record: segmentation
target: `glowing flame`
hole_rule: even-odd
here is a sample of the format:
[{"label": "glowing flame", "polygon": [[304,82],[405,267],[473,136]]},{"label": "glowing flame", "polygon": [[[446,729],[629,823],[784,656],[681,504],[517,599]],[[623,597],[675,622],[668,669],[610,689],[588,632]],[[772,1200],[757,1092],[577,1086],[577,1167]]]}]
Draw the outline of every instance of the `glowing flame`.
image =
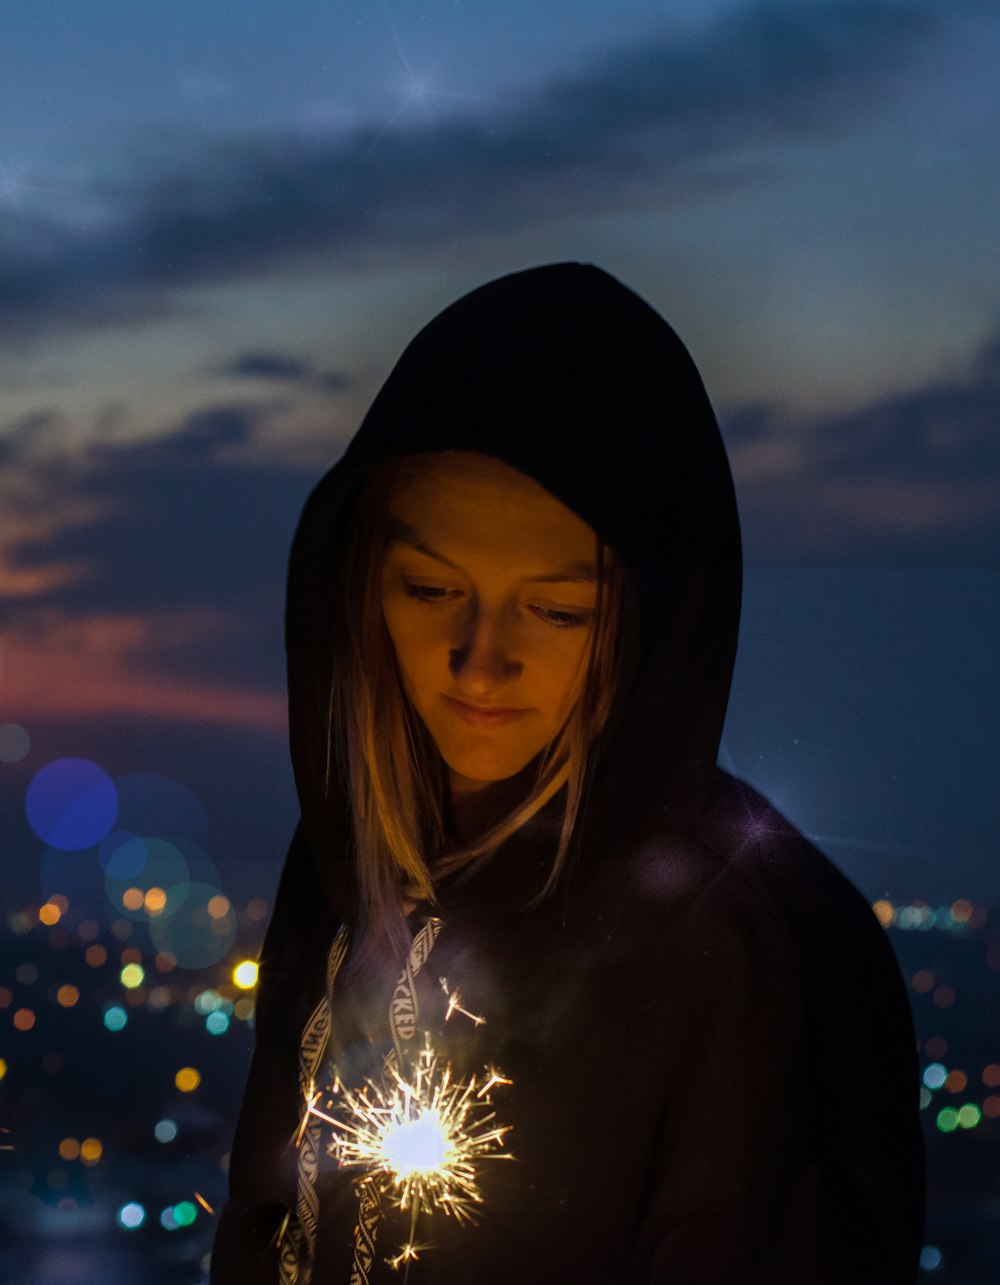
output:
[{"label": "glowing flame", "polygon": [[483,1200],[477,1179],[477,1162],[485,1158],[510,1159],[509,1153],[499,1151],[509,1127],[497,1125],[489,1094],[493,1087],[511,1083],[497,1071],[489,1069],[482,1083],[474,1076],[466,1080],[454,1080],[450,1064],[441,1064],[427,1037],[412,1076],[408,1079],[390,1066],[384,1085],[370,1080],[356,1093],[337,1082],[327,1105],[332,1114],[318,1108],[319,1093],[311,1097],[308,1110],[331,1125],[333,1138],[328,1149],[343,1170],[358,1170],[370,1178],[399,1208],[416,1214],[439,1209],[459,1220],[472,1220],[474,1210]]},{"label": "glowing flame", "polygon": [[446,1128],[437,1111],[424,1110],[414,1120],[406,1120],[386,1133],[382,1141],[382,1151],[387,1167],[400,1178],[406,1178],[418,1174],[427,1174],[441,1169],[450,1159],[451,1141]]}]

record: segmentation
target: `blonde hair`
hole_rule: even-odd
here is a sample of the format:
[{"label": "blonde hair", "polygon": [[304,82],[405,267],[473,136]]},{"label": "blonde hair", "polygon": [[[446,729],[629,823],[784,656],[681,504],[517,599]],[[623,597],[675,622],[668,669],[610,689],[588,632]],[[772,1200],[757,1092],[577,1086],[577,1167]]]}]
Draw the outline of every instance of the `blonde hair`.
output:
[{"label": "blonde hair", "polygon": [[381,562],[389,541],[388,506],[392,487],[401,470],[419,457],[405,457],[375,466],[361,490],[338,575],[338,596],[327,715],[326,791],[330,795],[332,773],[339,772],[352,813],[356,891],[355,958],[403,957],[411,944],[402,900],[435,901],[434,880],[488,858],[565,788],[560,834],[548,878],[530,905],[553,893],[567,861],[574,830],[584,806],[591,752],[611,709],[621,633],[622,575],[611,548],[598,539],[597,609],[581,663],[578,695],[560,731],[540,755],[535,780],[527,798],[471,844],[448,847],[444,819],[446,772],[438,750],[404,691],[394,649],[381,609]]}]

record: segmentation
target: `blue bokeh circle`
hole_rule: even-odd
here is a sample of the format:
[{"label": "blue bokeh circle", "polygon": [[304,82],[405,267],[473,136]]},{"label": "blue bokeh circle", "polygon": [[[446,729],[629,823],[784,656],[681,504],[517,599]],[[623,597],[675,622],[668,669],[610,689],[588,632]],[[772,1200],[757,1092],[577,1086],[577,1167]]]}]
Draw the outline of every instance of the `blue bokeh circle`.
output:
[{"label": "blue bokeh circle", "polygon": [[104,770],[89,760],[77,758],[63,758],[51,762],[40,769],[31,780],[26,793],[26,813],[29,824],[38,837],[51,847],[64,851],[80,851],[99,843],[114,826],[118,812],[118,796],[114,783]]}]

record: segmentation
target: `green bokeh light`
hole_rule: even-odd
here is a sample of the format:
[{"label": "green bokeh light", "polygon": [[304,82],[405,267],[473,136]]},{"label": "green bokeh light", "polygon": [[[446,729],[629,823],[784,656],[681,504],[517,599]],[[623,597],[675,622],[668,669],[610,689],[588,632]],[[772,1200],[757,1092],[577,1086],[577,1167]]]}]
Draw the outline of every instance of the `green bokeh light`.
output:
[{"label": "green bokeh light", "polygon": [[936,1122],[937,1126],[940,1131],[947,1133],[953,1132],[959,1126],[959,1111],[952,1107],[947,1107],[938,1112]]},{"label": "green bokeh light", "polygon": [[184,1227],[193,1224],[197,1217],[197,1208],[191,1201],[182,1201],[173,1207],[173,1212],[174,1218],[178,1226]]}]

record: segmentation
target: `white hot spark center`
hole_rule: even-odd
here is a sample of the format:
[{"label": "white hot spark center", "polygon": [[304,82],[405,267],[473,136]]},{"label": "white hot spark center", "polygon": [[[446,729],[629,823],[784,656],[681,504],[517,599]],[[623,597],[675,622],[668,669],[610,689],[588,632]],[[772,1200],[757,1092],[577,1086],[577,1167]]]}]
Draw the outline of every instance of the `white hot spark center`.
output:
[{"label": "white hot spark center", "polygon": [[382,1149],[386,1164],[402,1179],[418,1173],[428,1173],[438,1170],[448,1160],[451,1149],[448,1134],[438,1112],[433,1110],[424,1110],[414,1119],[405,1121],[388,1130],[383,1140]]}]

